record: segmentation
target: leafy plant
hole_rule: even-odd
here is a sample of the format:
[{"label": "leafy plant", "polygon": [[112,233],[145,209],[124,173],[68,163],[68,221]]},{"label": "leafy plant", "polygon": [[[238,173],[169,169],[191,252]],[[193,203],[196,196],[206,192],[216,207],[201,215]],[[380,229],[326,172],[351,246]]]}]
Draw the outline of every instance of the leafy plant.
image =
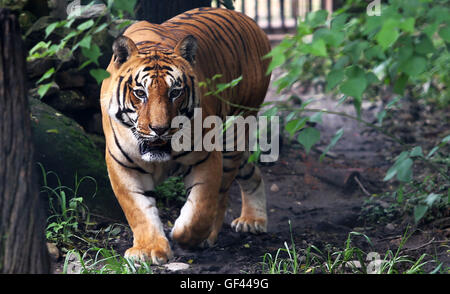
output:
[{"label": "leafy plant", "polygon": [[[75,181],[73,189],[63,185],[62,184],[57,174],[52,171],[46,171],[42,164],[39,163],[43,178],[43,185],[41,188],[41,193],[46,193],[49,200],[49,205],[50,215],[47,220],[46,235],[47,240],[60,244],[72,244],[72,237],[77,237],[82,225],[88,225],[90,222],[90,214],[88,208],[83,202],[83,198],[79,193],[79,189],[83,182],[87,180],[93,181],[96,186],[96,181],[92,177],[86,176],[79,179],[75,174]],[[48,178],[51,174],[54,176],[57,182],[57,187],[53,188],[48,185]],[[93,198],[95,196],[96,190],[92,196]]]},{"label": "leafy plant", "polygon": [[[84,61],[78,68],[79,71],[93,63],[98,67],[89,69],[90,74],[99,84],[110,75],[106,70],[99,68],[99,59],[102,55],[99,44],[95,44],[95,36],[103,31],[110,29],[115,26],[118,30],[130,24],[132,21],[125,21],[118,23],[118,20],[122,19],[125,11],[133,16],[133,10],[136,0],[126,1],[116,1],[108,0],[105,10],[98,16],[94,19],[89,19],[82,22],[77,21],[77,13],[69,14],[67,18],[63,20],[54,22],[48,25],[45,30],[45,38],[30,49],[27,59],[28,61],[56,56],[60,61],[56,67],[52,67],[48,70],[37,80],[36,84],[39,85],[38,93],[41,98],[45,95],[54,83],[53,79],[55,75],[60,69],[64,62],[70,60],[75,54],[80,53],[84,57]],[[59,40],[49,39],[52,34],[59,30],[65,36]],[[96,1],[92,1],[87,5],[79,7],[81,13],[89,11]]]},{"label": "leafy plant", "polygon": [[310,245],[305,249],[298,249],[293,241],[291,223],[289,222],[291,237],[291,247],[284,241],[284,248],[279,248],[274,256],[268,252],[263,256],[262,267],[262,273],[279,274],[311,274],[315,273],[336,274],[349,273],[368,274],[391,274],[404,273],[408,274],[425,273],[425,265],[435,263],[438,265],[429,273],[436,273],[441,271],[443,263],[431,258],[428,254],[422,254],[419,258],[415,259],[407,255],[401,255],[402,251],[406,242],[412,233],[408,234],[408,228],[405,232],[396,251],[387,250],[383,258],[377,252],[371,252],[367,253],[358,247],[353,245],[352,238],[356,237],[363,237],[366,242],[372,247],[372,243],[369,237],[364,234],[357,232],[351,232],[349,233],[342,249],[333,248],[327,245],[323,250],[314,245]]},{"label": "leafy plant", "polygon": [[64,274],[72,273],[87,274],[152,274],[152,270],[149,262],[135,262],[135,261],[124,257],[119,254],[113,249],[109,249],[93,247],[82,254],[76,250],[72,250],[67,253],[64,263],[63,270]]},{"label": "leafy plant", "polygon": [[155,188],[155,192],[158,196],[158,198],[165,202],[165,207],[169,207],[169,203],[184,203],[186,200],[186,192],[185,188],[184,183],[181,177],[171,177],[167,179],[162,183]]},{"label": "leafy plant", "polygon": [[[320,139],[320,131],[306,122],[319,122],[317,115],[327,114],[338,115],[353,119],[380,132],[401,145],[404,151],[397,157],[394,164],[387,172],[384,181],[396,179],[401,183],[396,195],[402,195],[404,185],[411,185],[415,180],[413,172],[414,166],[420,162],[437,174],[447,188],[450,183],[448,155],[434,154],[439,150],[446,151],[444,147],[450,140],[448,135],[424,156],[422,146],[411,146],[406,144],[394,134],[389,133],[383,125],[384,118],[398,103],[400,99],[424,100],[430,103],[443,106],[450,104],[448,91],[450,68],[441,64],[448,64],[450,57],[448,48],[450,44],[449,35],[450,22],[447,16],[450,12],[448,0],[431,1],[427,0],[419,1],[391,0],[382,5],[381,16],[370,16],[365,13],[367,4],[365,1],[348,0],[342,9],[337,10],[330,19],[326,10],[320,10],[309,13],[304,20],[299,19],[296,35],[288,36],[265,57],[271,59],[268,70],[268,74],[276,68],[282,68],[284,73],[274,83],[278,92],[289,90],[295,83],[308,81],[323,77],[326,83],[325,92],[339,97],[338,105],[346,101],[352,101],[357,116],[326,109],[313,109],[308,106],[315,98],[303,102],[300,107],[288,106],[284,103],[272,103],[270,112],[290,111],[284,121],[284,130],[304,148],[307,154]],[[377,125],[361,119],[362,102],[386,92],[391,94],[392,98],[379,113]],[[434,203],[438,203],[448,192],[429,191],[426,195],[421,195],[414,212],[416,222],[420,221]],[[343,129],[339,129],[336,133],[320,157],[321,160],[343,135]]]}]

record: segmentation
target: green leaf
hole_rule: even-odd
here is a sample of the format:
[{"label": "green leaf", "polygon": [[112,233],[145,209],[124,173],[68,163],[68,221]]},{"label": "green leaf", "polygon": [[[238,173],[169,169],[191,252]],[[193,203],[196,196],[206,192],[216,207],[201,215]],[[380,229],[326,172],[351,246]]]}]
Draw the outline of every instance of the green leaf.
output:
[{"label": "green leaf", "polygon": [[444,143],[450,142],[450,135],[449,135],[445,137],[440,141]]},{"label": "green leaf", "polygon": [[286,59],[283,53],[279,53],[281,54],[273,55],[267,70],[266,73],[266,74],[270,74],[275,68],[280,66],[284,64],[286,60]]},{"label": "green leaf", "polygon": [[426,157],[429,158],[439,149],[439,146],[436,146],[431,149],[433,150],[430,150],[430,151]]},{"label": "green leaf", "polygon": [[320,139],[320,133],[317,129],[311,127],[307,128],[306,128],[300,132],[297,138],[297,141],[304,146],[306,153],[308,154],[312,146],[317,143]]},{"label": "green leaf", "polygon": [[384,179],[383,180],[383,181],[387,181],[394,177],[397,174],[399,165],[403,163],[402,162],[409,158],[409,152],[405,151],[403,151],[396,159],[396,160],[393,166],[388,170]]},{"label": "green leaf", "polygon": [[367,86],[367,82],[366,78],[363,74],[362,76],[355,77],[347,79],[340,87],[340,90],[343,94],[354,97],[354,101],[357,112],[360,113],[360,107],[362,99],[362,95],[364,92]]},{"label": "green leaf", "polygon": [[330,149],[333,148],[342,136],[344,132],[344,130],[345,129],[341,128],[335,134],[331,140],[329,145],[326,147],[324,151],[321,155],[319,159],[320,163],[321,162]]},{"label": "green leaf", "polygon": [[88,20],[84,22],[77,26],[77,30],[82,31],[86,30],[92,27],[94,24],[95,23],[94,20],[90,19],[91,20]]},{"label": "green leaf", "polygon": [[322,121],[322,116],[323,112],[318,112],[310,116],[309,121],[315,123],[321,123]]},{"label": "green leaf", "polygon": [[399,70],[407,74],[412,77],[416,77],[425,71],[427,64],[427,59],[421,56],[415,55],[414,55],[399,66]]},{"label": "green leaf", "polygon": [[38,89],[38,93],[41,99],[42,99],[50,88],[52,86],[53,82],[51,82],[49,83],[40,85]]},{"label": "green leaf", "polygon": [[380,31],[376,34],[375,38],[379,45],[385,50],[395,43],[395,42],[399,36],[398,27],[397,29],[398,21],[391,19],[387,19],[389,20],[385,21]]},{"label": "green leaf", "polygon": [[430,193],[425,199],[424,201],[428,207],[432,207],[432,205],[433,205],[435,201],[440,200],[442,195],[440,194]]},{"label": "green leaf", "polygon": [[87,35],[77,44],[81,47],[89,49],[91,45],[92,37],[91,35]]},{"label": "green leaf", "polygon": [[413,148],[410,153],[410,157],[423,157],[423,154],[421,146],[417,146]]},{"label": "green leaf", "polygon": [[445,27],[440,28],[439,32],[438,33],[438,34],[441,38],[447,42],[450,42],[450,25],[446,25]]},{"label": "green leaf", "polygon": [[407,158],[407,159],[401,162],[397,167],[397,179],[402,182],[408,182],[412,180],[412,171],[413,161],[409,158]]},{"label": "green leaf", "polygon": [[50,24],[46,27],[45,32],[45,38],[46,40],[48,36],[57,28],[58,24],[58,22],[55,22]]},{"label": "green leaf", "polygon": [[328,92],[336,87],[344,78],[344,70],[342,69],[334,69],[329,72],[326,78],[326,83],[327,81],[326,88],[326,92]]},{"label": "green leaf", "polygon": [[400,23],[400,30],[401,28],[404,32],[413,33],[414,31],[415,19],[413,17],[409,17]]},{"label": "green leaf", "polygon": [[326,10],[316,10],[318,11],[311,12],[307,14],[305,22],[312,28],[315,28],[324,24],[325,24],[326,21],[328,16],[328,11]]},{"label": "green leaf", "polygon": [[310,50],[311,54],[315,55],[316,56],[326,57],[327,55],[327,51],[325,41],[322,39],[318,39],[314,41],[313,41],[311,45]]},{"label": "green leaf", "polygon": [[99,65],[98,60],[98,59],[102,54],[98,45],[94,44],[93,44],[89,47],[91,48],[82,47],[82,54],[97,65]]},{"label": "green leaf", "polygon": [[432,53],[435,51],[435,48],[430,38],[425,34],[423,34],[418,38],[418,42],[415,45],[415,50],[417,53],[425,55],[425,54]]},{"label": "green leaf", "polygon": [[134,9],[136,2],[136,0],[114,0],[113,3],[114,8],[118,10],[122,10],[127,12],[131,15],[134,16]]},{"label": "green leaf", "polygon": [[45,72],[42,76],[36,83],[38,84],[47,79],[51,77],[55,72],[55,68],[53,67],[51,68]]},{"label": "green leaf", "polygon": [[346,14],[345,12],[334,17],[331,22],[331,30],[334,31],[338,31],[343,29],[350,15]]},{"label": "green leaf", "polygon": [[409,77],[407,74],[403,73],[401,73],[401,74],[396,80],[394,86],[394,93],[401,95],[404,93],[404,90],[407,84]]},{"label": "green leaf", "polygon": [[91,76],[93,76],[96,80],[99,85],[102,81],[110,76],[110,73],[103,69],[92,69],[88,72],[90,72]]},{"label": "green leaf", "polygon": [[290,120],[285,126],[285,130],[289,133],[291,138],[292,138],[297,131],[304,127],[308,119],[309,118],[300,118],[298,119]]},{"label": "green leaf", "polygon": [[428,207],[427,205],[419,204],[414,207],[414,219],[417,224],[422,218],[423,218],[426,213],[428,209]]}]

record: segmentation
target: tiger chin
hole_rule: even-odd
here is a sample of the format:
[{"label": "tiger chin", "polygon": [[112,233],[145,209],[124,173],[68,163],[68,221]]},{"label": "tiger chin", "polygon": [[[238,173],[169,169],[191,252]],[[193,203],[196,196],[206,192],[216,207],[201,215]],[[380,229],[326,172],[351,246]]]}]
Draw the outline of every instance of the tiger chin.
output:
[{"label": "tiger chin", "polygon": [[[189,150],[175,151],[171,143],[177,132],[186,131],[182,124],[174,124],[174,118],[180,116],[191,122],[199,112],[201,121],[210,116],[218,116],[223,119],[227,116],[238,115],[245,117],[258,114],[247,109],[257,109],[264,100],[271,76],[266,74],[269,60],[261,58],[270,51],[270,44],[266,35],[252,19],[238,12],[217,8],[198,8],[181,14],[159,25],[141,21],[130,26],[113,44],[113,54],[107,70],[111,75],[102,82],[100,98],[103,128],[106,141],[106,163],[112,188],[133,232],[133,246],[125,251],[125,257],[149,261],[159,264],[167,262],[174,255],[158,214],[154,190],[156,186],[170,176],[179,176],[183,178],[187,200],[173,226],[170,237],[182,247],[187,248],[214,244],[222,226],[228,202],[230,186],[235,179],[240,186],[242,201],[241,215],[232,222],[231,226],[238,232],[262,233],[267,231],[266,198],[264,184],[259,167],[248,161],[249,151],[211,151],[195,148],[194,143],[207,133],[209,129],[203,129],[200,137],[195,132],[187,131],[187,141],[191,146]],[[199,88],[199,83],[218,74],[223,75],[217,82],[228,82],[242,75],[242,81],[236,86],[223,92],[220,100],[206,94],[206,88]],[[244,105],[245,111],[235,105]]]}]

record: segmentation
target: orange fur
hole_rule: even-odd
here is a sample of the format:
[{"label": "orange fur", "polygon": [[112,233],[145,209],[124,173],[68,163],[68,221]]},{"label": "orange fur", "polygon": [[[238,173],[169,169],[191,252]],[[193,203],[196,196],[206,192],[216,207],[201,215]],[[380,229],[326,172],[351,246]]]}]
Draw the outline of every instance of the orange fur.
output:
[{"label": "orange fur", "polygon": [[[123,210],[134,235],[133,247],[127,250],[126,256],[151,260],[156,263],[163,263],[173,256],[168,241],[165,236],[156,210],[154,196],[151,192],[163,179],[175,173],[182,174],[188,193],[188,199],[172,229],[172,238],[185,247],[194,247],[206,240],[211,244],[216,240],[225,214],[229,188],[236,175],[247,189],[242,190],[243,206],[240,221],[252,226],[258,221],[259,227],[255,231],[264,231],[266,227],[264,185],[256,166],[246,163],[247,157],[244,152],[224,153],[217,151],[171,152],[169,161],[164,147],[170,142],[170,135],[178,130],[170,128],[171,120],[180,113],[192,119],[193,107],[201,107],[203,118],[210,115],[217,115],[223,119],[228,115],[240,115],[243,110],[204,94],[206,89],[198,87],[198,83],[217,74],[223,74],[219,82],[228,82],[242,75],[243,79],[237,86],[222,93],[222,97],[232,103],[258,108],[264,99],[271,77],[265,74],[269,61],[261,58],[271,50],[267,37],[254,21],[240,13],[224,9],[200,8],[183,13],[159,25],[143,21],[136,23],[129,27],[113,46],[114,54],[107,69],[112,75],[102,83],[101,102],[106,143],[106,161],[113,190]],[[256,114],[253,112],[245,112],[244,116]]]}]

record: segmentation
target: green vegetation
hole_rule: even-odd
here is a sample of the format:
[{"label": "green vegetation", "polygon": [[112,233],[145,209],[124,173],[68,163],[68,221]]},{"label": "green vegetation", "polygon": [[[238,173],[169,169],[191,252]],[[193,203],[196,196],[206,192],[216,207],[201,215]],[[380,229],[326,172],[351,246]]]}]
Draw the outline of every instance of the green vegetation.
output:
[{"label": "green vegetation", "polygon": [[[123,28],[132,23],[131,21],[121,21],[126,13],[131,16],[134,15],[134,7],[137,0],[123,1],[116,1],[108,0],[106,8],[101,14],[94,19],[89,19],[82,22],[77,21],[77,15],[88,12],[94,6],[94,0],[85,6],[81,6],[80,11],[68,15],[67,19],[51,23],[45,28],[45,40],[37,43],[34,47],[30,49],[27,61],[31,61],[35,59],[41,59],[56,56],[61,60],[56,67],[51,67],[37,80],[36,84],[39,85],[38,93],[41,98],[45,95],[54,83],[53,79],[56,73],[65,61],[69,61],[73,56],[81,54],[81,63],[78,69],[80,71],[91,64],[97,65],[89,70],[90,75],[95,78],[99,85],[103,79],[109,77],[109,73],[105,70],[99,67],[99,59],[103,54],[100,48],[102,39],[98,37],[103,32],[109,30],[114,30],[118,31]],[[59,31],[58,35],[63,37],[54,36],[57,31]]]},{"label": "green vegetation", "polygon": [[[277,250],[274,256],[270,253],[266,253],[263,257],[262,266],[262,272],[268,274],[312,274],[316,273],[329,274],[344,274],[348,273],[359,274],[398,274],[447,273],[450,269],[443,268],[443,263],[438,261],[436,258],[425,253],[416,258],[403,254],[403,248],[406,242],[411,235],[405,232],[396,251],[387,250],[383,258],[378,252],[365,252],[357,246],[354,246],[352,242],[354,237],[363,237],[372,249],[373,245],[369,237],[364,234],[357,232],[350,232],[342,249],[326,246],[322,250],[311,244],[305,249],[296,248],[293,238],[292,228],[290,226],[291,238],[291,243],[290,247],[285,241],[284,247]],[[425,270],[425,266],[433,268],[429,271]]]},{"label": "green vegetation", "polygon": [[[420,146],[405,143],[395,134],[389,133],[383,123],[393,110],[397,109],[400,100],[420,101],[439,107],[446,107],[450,104],[448,88],[450,84],[450,55],[449,51],[450,39],[449,0],[432,1],[428,0],[418,1],[392,0],[382,6],[380,16],[369,16],[365,13],[367,4],[363,1],[349,0],[343,8],[337,11],[328,19],[328,11],[322,10],[309,13],[304,20],[299,19],[296,35],[287,37],[265,57],[271,58],[268,73],[281,66],[284,74],[273,83],[279,92],[288,90],[297,82],[305,82],[322,79],[326,83],[325,91],[340,98],[336,105],[349,101],[353,103],[357,116],[326,109],[314,109],[307,106],[316,98],[304,101],[300,107],[287,106],[286,101],[274,102],[264,115],[275,115],[281,111],[285,112],[284,129],[289,135],[291,139],[295,138],[307,152],[320,140],[320,132],[317,128],[309,126],[306,122],[319,122],[322,114],[339,115],[353,119],[386,135],[386,140],[391,140],[401,145],[403,150],[395,159],[393,166],[387,171],[384,181],[397,180],[398,188],[390,195],[406,207],[413,205],[414,221],[419,222],[437,207],[448,207],[450,200],[450,179],[449,175],[450,161],[448,150],[450,135],[444,134],[430,150],[425,150]],[[372,101],[382,96],[387,96],[391,98],[378,114],[378,120],[376,124],[361,119],[361,105],[364,100]],[[339,129],[321,155],[320,161],[343,135],[343,129]],[[430,169],[429,175],[424,179],[417,178],[413,173],[414,167]]]}]

